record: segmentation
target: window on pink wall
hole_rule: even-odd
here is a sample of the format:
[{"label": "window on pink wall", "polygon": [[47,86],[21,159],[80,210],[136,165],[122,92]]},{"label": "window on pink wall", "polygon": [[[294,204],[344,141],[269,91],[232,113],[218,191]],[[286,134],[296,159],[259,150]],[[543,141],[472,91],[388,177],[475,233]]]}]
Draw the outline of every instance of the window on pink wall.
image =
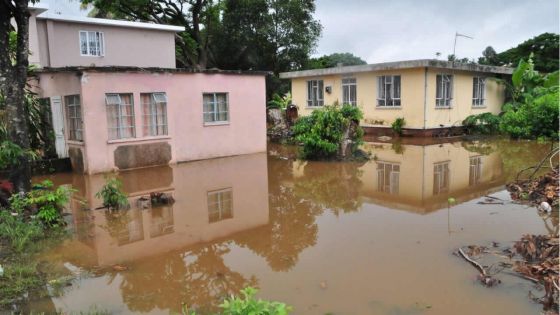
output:
[{"label": "window on pink wall", "polygon": [[66,116],[68,132],[68,140],[83,141],[83,121],[81,115],[80,95],[69,95],[69,96],[65,96]]},{"label": "window on pink wall", "polygon": [[141,93],[142,115],[142,123],[143,136],[159,136],[168,134],[167,111],[167,98],[166,93],[158,93]]},{"label": "window on pink wall", "polygon": [[80,47],[80,52],[81,56],[95,56],[100,57],[105,55],[104,35],[103,32],[89,31],[79,31]]},{"label": "window on pink wall", "polygon": [[128,138],[135,138],[135,120],[133,100],[132,94],[114,94],[106,94],[106,104],[108,128],[109,140],[123,139]]},{"label": "window on pink wall", "polygon": [[214,124],[225,123],[229,122],[229,110],[228,97],[227,93],[203,93],[203,119],[205,124]]}]

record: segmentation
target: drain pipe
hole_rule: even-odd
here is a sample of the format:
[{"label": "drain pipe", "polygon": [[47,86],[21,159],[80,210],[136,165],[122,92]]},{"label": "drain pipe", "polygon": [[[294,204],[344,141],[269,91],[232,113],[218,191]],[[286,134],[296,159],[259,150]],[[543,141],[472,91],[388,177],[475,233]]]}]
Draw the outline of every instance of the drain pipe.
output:
[{"label": "drain pipe", "polygon": [[426,130],[427,120],[427,99],[428,75],[428,67],[425,67],[424,80],[424,122],[423,127],[424,131]]}]

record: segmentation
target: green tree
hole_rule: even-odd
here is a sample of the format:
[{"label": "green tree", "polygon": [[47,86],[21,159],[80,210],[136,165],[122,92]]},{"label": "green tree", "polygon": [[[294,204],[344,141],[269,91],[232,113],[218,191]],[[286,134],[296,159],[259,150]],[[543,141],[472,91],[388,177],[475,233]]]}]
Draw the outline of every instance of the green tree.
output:
[{"label": "green tree", "polygon": [[496,65],[498,62],[498,57],[496,52],[492,46],[489,46],[485,48],[485,49],[482,53],[482,57],[479,58],[478,61],[479,64],[492,65]]},{"label": "green tree", "polygon": [[325,55],[317,58],[310,58],[305,65],[305,69],[319,69],[335,67],[339,65],[347,66],[356,65],[362,65],[368,63],[359,57],[349,53],[334,53],[329,55]]},{"label": "green tree", "polygon": [[221,6],[220,1],[204,0],[90,0],[80,0],[83,5],[93,5],[95,9],[92,14],[96,17],[113,18],[184,26],[186,31],[176,34],[176,58],[179,66],[203,69],[212,63],[211,47],[213,43],[212,37],[215,32],[215,28],[219,26],[219,15]]},{"label": "green tree", "polygon": [[550,33],[543,33],[522,43],[517,46],[497,54],[494,58],[489,58],[487,50],[492,47],[487,47],[483,53],[483,57],[479,58],[479,63],[500,66],[515,66],[523,59],[527,60],[531,54],[533,54],[534,70],[541,72],[548,73],[556,71],[559,69],[559,45],[560,37],[558,34]]},{"label": "green tree", "polygon": [[314,0],[226,0],[223,5],[222,29],[218,36],[216,51],[216,67],[224,69],[233,69],[271,71],[273,75],[267,78],[267,99],[271,98],[273,93],[284,94],[288,91],[289,84],[278,79],[278,73],[303,68],[314,49],[321,32],[321,25],[313,16],[315,9]]},{"label": "green tree", "polygon": [[[9,138],[24,151],[29,150],[30,146],[29,132],[26,118],[27,114],[25,95],[25,88],[27,83],[29,46],[29,12],[28,7],[30,0],[5,0],[0,2],[0,101],[4,104],[8,120],[8,130]],[[18,158],[18,162],[15,166],[17,175],[12,178],[16,191],[23,192],[28,191],[31,187],[31,170],[28,156],[24,154]],[[12,33],[14,29],[13,22],[18,31],[14,39]]]}]

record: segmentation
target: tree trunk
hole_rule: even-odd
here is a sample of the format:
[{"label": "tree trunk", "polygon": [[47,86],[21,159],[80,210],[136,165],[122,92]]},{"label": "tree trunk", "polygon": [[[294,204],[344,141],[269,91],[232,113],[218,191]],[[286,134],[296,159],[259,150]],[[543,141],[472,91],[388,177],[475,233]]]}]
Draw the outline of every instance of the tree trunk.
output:
[{"label": "tree trunk", "polygon": [[206,4],[204,0],[197,0],[195,4],[193,5],[192,14],[193,31],[192,32],[193,37],[197,44],[197,62],[193,66],[198,69],[206,69],[207,65],[207,47],[205,43],[203,43],[200,30],[200,16],[203,8],[205,4]]},{"label": "tree trunk", "polygon": [[[28,47],[29,18],[28,0],[18,0],[14,1],[6,0],[0,0],[0,91],[4,98],[7,113],[9,121],[8,124],[9,135],[11,140],[25,150],[29,150],[30,146],[28,127],[26,123],[26,111],[24,91],[27,80],[29,45]],[[16,167],[12,171],[12,179],[16,192],[24,192],[29,190],[31,185],[31,171],[28,157],[24,156],[19,159]],[[11,18],[15,20],[17,28],[17,41],[15,55],[10,52],[9,41],[9,35],[11,28]]]}]

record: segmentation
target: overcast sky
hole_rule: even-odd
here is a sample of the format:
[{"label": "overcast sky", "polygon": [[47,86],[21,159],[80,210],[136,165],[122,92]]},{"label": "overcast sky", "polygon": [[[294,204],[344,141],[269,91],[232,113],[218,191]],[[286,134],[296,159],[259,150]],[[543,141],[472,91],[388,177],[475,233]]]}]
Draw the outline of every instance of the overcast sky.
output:
[{"label": "overcast sky", "polygon": [[498,52],[508,49],[536,35],[546,32],[559,33],[559,0],[372,0],[316,0],[316,16],[324,27],[315,55],[322,55],[337,52],[351,52],[370,63],[414,59],[435,58],[435,52],[441,52],[444,57],[452,53],[455,31],[471,36],[475,39],[458,38],[456,52],[459,57],[478,58],[485,47],[492,46]]},{"label": "overcast sky", "polygon": [[[485,47],[492,46],[498,52],[508,49],[530,38],[545,32],[559,33],[559,0],[316,0],[316,18],[320,20],[323,30],[315,55],[321,55],[339,52],[351,52],[370,63],[414,59],[435,58],[435,52],[441,52],[443,58],[452,53],[455,31],[471,36],[475,39],[458,38],[456,52],[459,57],[478,58]],[[41,0],[52,10],[67,14],[85,15],[85,11],[79,11],[79,0]]]}]

